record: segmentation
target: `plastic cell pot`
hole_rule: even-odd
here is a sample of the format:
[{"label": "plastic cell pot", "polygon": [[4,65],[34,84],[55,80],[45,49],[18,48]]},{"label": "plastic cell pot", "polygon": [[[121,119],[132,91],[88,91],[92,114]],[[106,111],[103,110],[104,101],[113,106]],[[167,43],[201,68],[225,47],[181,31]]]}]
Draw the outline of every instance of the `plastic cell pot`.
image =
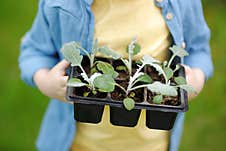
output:
[{"label": "plastic cell pot", "polygon": [[[82,88],[67,87],[67,92],[66,96],[67,100],[74,102],[74,116],[77,121],[91,123],[97,123],[101,122],[103,112],[105,104],[110,106],[110,121],[113,125],[122,126],[132,127],[136,126],[140,116],[141,109],[146,109],[146,125],[148,128],[155,129],[168,130],[172,129],[177,115],[180,112],[186,112],[188,109],[188,105],[187,94],[184,90],[180,89],[178,91],[179,104],[175,106],[172,105],[154,104],[147,102],[147,89],[145,89],[141,98],[143,100],[135,103],[135,107],[133,110],[129,111],[125,109],[122,101],[118,100],[112,99],[110,93],[106,94],[100,95],[102,97],[94,97],[90,96],[86,97],[77,94]],[[79,76],[76,67],[71,67],[70,72],[69,78]],[[182,67],[178,72],[178,76],[185,76],[185,72]]]}]

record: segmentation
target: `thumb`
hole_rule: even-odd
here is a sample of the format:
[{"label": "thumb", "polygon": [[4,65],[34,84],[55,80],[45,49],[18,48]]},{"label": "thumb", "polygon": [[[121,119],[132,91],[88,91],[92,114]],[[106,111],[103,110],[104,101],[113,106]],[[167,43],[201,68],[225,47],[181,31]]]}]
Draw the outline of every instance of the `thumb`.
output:
[{"label": "thumb", "polygon": [[188,74],[192,72],[192,71],[191,67],[188,66],[184,64],[181,65],[184,67],[185,71],[185,73]]},{"label": "thumb", "polygon": [[183,68],[184,66],[186,78],[187,82],[190,80],[190,76],[192,72],[192,71],[191,67],[190,67],[186,65],[182,64]]},{"label": "thumb", "polygon": [[59,63],[55,65],[55,69],[63,73],[65,73],[65,71],[70,64],[70,62],[69,62],[64,59],[65,60],[60,61]]}]

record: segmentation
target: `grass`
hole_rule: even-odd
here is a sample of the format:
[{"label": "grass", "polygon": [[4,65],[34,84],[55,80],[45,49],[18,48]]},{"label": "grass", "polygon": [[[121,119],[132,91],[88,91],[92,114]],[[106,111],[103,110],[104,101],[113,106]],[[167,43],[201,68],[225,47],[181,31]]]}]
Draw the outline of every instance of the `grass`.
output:
[{"label": "grass", "polygon": [[[0,48],[1,52],[0,59],[0,65],[1,71],[0,78],[1,82],[0,89],[0,135],[0,151],[35,151],[35,140],[38,134],[39,127],[48,101],[48,99],[42,95],[36,90],[25,85],[20,79],[20,75],[17,60],[19,53],[19,48],[20,40],[23,35],[30,27],[37,10],[37,0],[22,0],[17,3],[11,0],[1,2],[0,19]],[[226,116],[225,112],[226,108],[225,102],[226,94],[226,80],[225,75],[226,71],[225,51],[223,50],[225,46],[226,24],[225,15],[226,17],[226,3],[222,0],[205,0],[204,3],[205,15],[208,23],[212,31],[212,38],[211,43],[215,68],[214,77],[208,81],[203,91],[195,100],[190,103],[190,108],[186,115],[185,129],[180,149],[182,151],[198,150],[201,151],[224,150],[226,147],[226,131],[225,127],[226,123]]]},{"label": "grass", "polygon": [[0,50],[1,48],[0,63],[1,72],[0,77],[1,81],[0,90],[0,120],[0,151],[24,151],[28,150],[33,151],[35,150],[35,140],[37,136],[41,120],[45,109],[48,102],[46,97],[42,96],[39,92],[25,85],[20,79],[20,73],[18,67],[17,59],[19,54],[19,48],[20,40],[24,33],[29,29],[31,25],[37,9],[37,1],[33,0],[29,1],[21,0],[20,2],[16,2],[11,0],[1,2],[0,23]]}]

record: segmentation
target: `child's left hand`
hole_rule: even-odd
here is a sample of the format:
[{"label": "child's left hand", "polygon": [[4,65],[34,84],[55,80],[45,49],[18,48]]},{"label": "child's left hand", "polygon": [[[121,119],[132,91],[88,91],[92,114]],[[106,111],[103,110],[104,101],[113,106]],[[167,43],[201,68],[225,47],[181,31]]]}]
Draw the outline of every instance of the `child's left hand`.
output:
[{"label": "child's left hand", "polygon": [[185,69],[186,78],[187,84],[191,85],[197,92],[196,94],[194,93],[188,93],[188,99],[190,100],[197,96],[201,91],[204,85],[205,81],[205,76],[202,70],[198,68],[190,68],[189,66],[185,65],[183,65]]}]

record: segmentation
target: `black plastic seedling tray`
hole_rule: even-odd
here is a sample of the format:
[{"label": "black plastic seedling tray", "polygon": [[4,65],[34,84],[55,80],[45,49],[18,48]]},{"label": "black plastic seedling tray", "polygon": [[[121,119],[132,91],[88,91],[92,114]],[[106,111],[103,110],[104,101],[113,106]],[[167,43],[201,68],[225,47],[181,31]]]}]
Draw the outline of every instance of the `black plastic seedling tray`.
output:
[{"label": "black plastic seedling tray", "polygon": [[[188,106],[187,93],[183,90],[179,88],[179,95],[180,103],[178,106],[157,104],[151,104],[146,101],[147,89],[144,89],[144,101],[140,103],[136,102],[135,104],[135,108],[130,111],[125,109],[122,101],[115,100],[111,99],[110,92],[101,98],[88,97],[84,97],[76,95],[76,91],[82,88],[67,87],[67,95],[66,93],[67,100],[74,102],[74,114],[75,120],[82,122],[93,123],[97,123],[101,122],[103,112],[105,104],[110,106],[110,121],[113,125],[122,126],[132,127],[136,126],[140,116],[141,109],[146,109],[146,126],[149,128],[154,129],[169,130],[173,127],[176,117],[179,112],[185,112],[188,110]],[[69,79],[73,77],[77,77],[79,73],[76,71],[76,67],[70,67],[70,74]],[[178,71],[178,75],[185,77],[184,67]]]}]

